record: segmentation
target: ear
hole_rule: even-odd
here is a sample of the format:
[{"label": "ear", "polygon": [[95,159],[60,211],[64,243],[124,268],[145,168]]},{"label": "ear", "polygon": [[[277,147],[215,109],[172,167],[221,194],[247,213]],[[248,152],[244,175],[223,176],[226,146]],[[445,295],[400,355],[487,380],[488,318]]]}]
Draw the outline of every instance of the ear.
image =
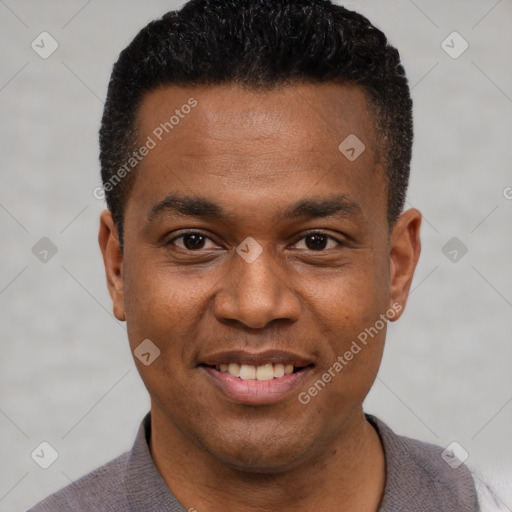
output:
[{"label": "ear", "polygon": [[420,212],[415,209],[410,209],[403,213],[396,222],[391,235],[390,246],[390,307],[397,303],[401,308],[394,307],[398,314],[391,320],[397,320],[401,315],[405,307],[414,273],[419,257],[421,249],[420,234],[420,229],[422,217]]},{"label": "ear", "polygon": [[125,321],[124,294],[124,285],[123,254],[120,245],[118,233],[110,211],[105,209],[100,216],[100,225],[98,237],[99,244],[103,257],[106,275],[108,289],[113,302],[113,312],[115,317],[121,321]]}]

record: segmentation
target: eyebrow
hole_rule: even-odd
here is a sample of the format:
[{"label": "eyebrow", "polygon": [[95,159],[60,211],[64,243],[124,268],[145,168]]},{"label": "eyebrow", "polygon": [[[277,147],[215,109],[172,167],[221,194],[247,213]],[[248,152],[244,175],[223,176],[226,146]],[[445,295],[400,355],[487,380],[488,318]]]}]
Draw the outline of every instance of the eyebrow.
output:
[{"label": "eyebrow", "polygon": [[[342,218],[352,218],[361,216],[362,208],[344,194],[326,198],[301,200],[280,210],[276,216],[277,219],[288,218],[296,219],[298,218],[311,219],[336,216]],[[225,220],[232,216],[224,208],[208,199],[198,196],[180,196],[176,194],[170,194],[152,208],[148,214],[148,220],[150,224],[163,214],[176,214],[214,220]]]}]

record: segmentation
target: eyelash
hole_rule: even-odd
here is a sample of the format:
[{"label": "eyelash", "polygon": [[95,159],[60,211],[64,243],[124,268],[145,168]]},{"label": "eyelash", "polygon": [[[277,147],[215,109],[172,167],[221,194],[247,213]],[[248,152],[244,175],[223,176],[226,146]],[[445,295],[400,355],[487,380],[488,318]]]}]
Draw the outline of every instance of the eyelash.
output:
[{"label": "eyelash", "polygon": [[[311,230],[313,231],[308,231],[296,241],[293,245],[295,245],[300,241],[310,236],[315,235],[325,236],[329,240],[336,242],[338,246],[344,246],[347,244],[330,235],[326,234],[325,232],[316,230]],[[177,236],[166,242],[165,246],[172,245],[177,240],[189,235],[200,235],[209,240],[215,243],[211,238],[204,233],[200,231],[188,231],[181,234]],[[184,248],[178,247],[178,249],[183,250],[187,252],[199,252],[201,249],[196,250],[196,251]],[[324,252],[329,249],[322,249],[320,250],[316,251],[310,250],[313,252]]]}]

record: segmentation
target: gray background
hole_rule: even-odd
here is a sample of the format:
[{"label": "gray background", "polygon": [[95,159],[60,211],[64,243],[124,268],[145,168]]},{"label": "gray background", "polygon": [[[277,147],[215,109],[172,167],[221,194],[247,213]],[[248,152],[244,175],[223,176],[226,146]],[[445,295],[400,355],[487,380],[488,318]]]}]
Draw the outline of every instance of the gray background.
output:
[{"label": "gray background", "polygon": [[[131,447],[139,423],[150,404],[131,357],[124,325],[113,319],[97,242],[98,216],[104,205],[92,195],[99,182],[97,133],[111,67],[120,51],[144,24],[181,4],[173,1],[70,1],[0,0],[1,76],[0,80],[1,158],[0,221],[1,225],[0,278],[1,337],[0,418],[0,511],[19,511]],[[379,416],[397,432],[445,446],[456,439],[469,453],[468,463],[478,476],[491,482],[504,503],[503,510],[512,510],[512,335],[512,246],[511,229],[512,193],[512,71],[512,4],[510,0],[450,1],[403,0],[363,1],[344,4],[369,16],[400,50],[410,81],[415,105],[416,138],[408,203],[424,212],[423,249],[406,315],[391,327],[381,372],[366,402],[366,410]],[[29,456],[42,440],[49,442],[60,454],[55,463],[44,471]],[[48,31],[58,42],[59,48],[45,61],[30,46],[41,31]],[[455,30],[469,43],[469,48],[455,60],[440,45]],[[44,263],[33,254],[32,247],[46,235],[59,251]],[[441,249],[454,236],[469,249],[453,263]]]}]

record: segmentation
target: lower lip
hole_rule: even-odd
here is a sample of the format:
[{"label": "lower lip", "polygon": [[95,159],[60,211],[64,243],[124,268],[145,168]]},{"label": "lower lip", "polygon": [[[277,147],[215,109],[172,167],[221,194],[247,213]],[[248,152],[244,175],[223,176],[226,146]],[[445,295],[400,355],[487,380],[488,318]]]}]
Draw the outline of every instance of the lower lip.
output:
[{"label": "lower lip", "polygon": [[282,377],[264,381],[252,380],[245,380],[231,375],[227,372],[222,372],[210,367],[203,367],[199,368],[205,371],[213,380],[216,385],[232,400],[239,403],[254,405],[275,403],[284,399],[300,386],[306,376],[312,369],[312,367],[306,367],[297,372]]}]

